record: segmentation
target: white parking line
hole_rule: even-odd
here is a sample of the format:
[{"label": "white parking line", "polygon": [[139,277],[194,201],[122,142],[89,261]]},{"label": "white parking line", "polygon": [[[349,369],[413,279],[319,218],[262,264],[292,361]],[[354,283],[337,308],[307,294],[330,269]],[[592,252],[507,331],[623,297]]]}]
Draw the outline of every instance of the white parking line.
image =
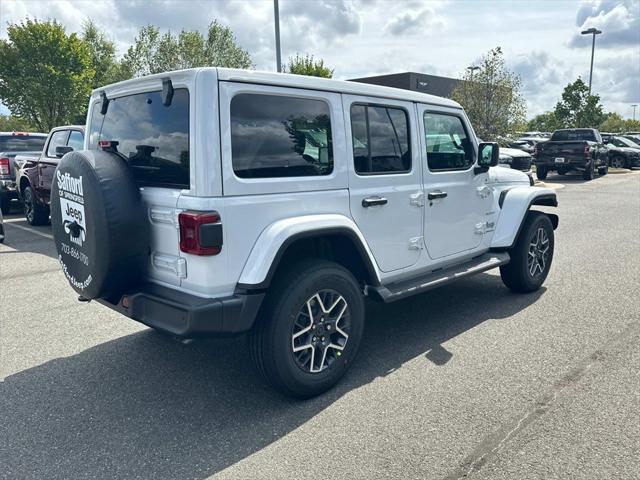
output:
[{"label": "white parking line", "polygon": [[12,228],[16,228],[33,233],[40,236],[53,240],[54,239],[52,235],[41,232],[31,228],[6,222],[6,224],[12,227]]}]

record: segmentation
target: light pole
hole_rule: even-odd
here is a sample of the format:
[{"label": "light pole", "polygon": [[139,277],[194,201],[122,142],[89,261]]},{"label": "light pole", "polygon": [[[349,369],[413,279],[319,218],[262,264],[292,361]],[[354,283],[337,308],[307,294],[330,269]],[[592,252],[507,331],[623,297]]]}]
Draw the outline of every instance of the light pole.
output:
[{"label": "light pole", "polygon": [[591,95],[592,76],[593,70],[594,53],[595,47],[595,41],[596,35],[600,34],[603,32],[595,28],[590,28],[590,29],[582,31],[581,34],[586,35],[591,34],[593,35],[592,44],[591,65],[590,69],[589,86],[589,95]]},{"label": "light pole", "polygon": [[274,0],[274,10],[275,32],[276,52],[277,72],[281,72],[282,70],[281,58],[280,39],[279,13],[279,7],[278,0]]},{"label": "light pole", "polygon": [[636,118],[636,107],[639,105],[635,104],[630,105],[633,107],[633,119],[635,122]]},{"label": "light pole", "polygon": [[470,66],[466,69],[470,71],[470,75],[472,81],[473,78],[473,75],[475,70],[479,70],[481,68],[478,66]]}]

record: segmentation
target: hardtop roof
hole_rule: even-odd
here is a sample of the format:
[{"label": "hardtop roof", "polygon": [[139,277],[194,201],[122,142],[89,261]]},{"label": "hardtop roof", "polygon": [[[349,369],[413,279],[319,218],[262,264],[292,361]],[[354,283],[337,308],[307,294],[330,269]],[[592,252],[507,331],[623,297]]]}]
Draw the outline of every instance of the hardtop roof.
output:
[{"label": "hardtop roof", "polygon": [[299,75],[280,73],[249,70],[232,69],[217,67],[206,67],[166,72],[137,78],[98,88],[93,91],[93,95],[114,86],[123,87],[132,86],[140,82],[148,82],[156,79],[160,80],[177,73],[183,76],[196,76],[200,71],[216,70],[219,81],[230,81],[315,90],[320,90],[347,94],[369,96],[408,101],[461,109],[462,107],[455,101],[445,98],[418,92],[390,87],[354,82]]}]

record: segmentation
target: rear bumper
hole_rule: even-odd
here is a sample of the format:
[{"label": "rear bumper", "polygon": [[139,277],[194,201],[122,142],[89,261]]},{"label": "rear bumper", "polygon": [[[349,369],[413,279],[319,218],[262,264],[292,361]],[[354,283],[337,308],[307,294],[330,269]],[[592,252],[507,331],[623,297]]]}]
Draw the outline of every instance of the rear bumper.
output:
[{"label": "rear bumper", "polygon": [[165,287],[153,284],[143,284],[138,288],[125,294],[115,303],[105,299],[98,299],[98,302],[126,316],[151,327],[181,338],[191,338],[222,335],[233,335],[248,331],[252,327],[263,299],[264,293],[251,294],[237,293],[229,297],[212,299],[199,297]]},{"label": "rear bumper", "polygon": [[591,160],[583,158],[565,158],[565,161],[562,163],[556,163],[554,158],[548,159],[539,159],[534,160],[534,164],[538,167],[544,167],[548,170],[567,169],[565,168],[576,169],[583,169],[587,168]]}]

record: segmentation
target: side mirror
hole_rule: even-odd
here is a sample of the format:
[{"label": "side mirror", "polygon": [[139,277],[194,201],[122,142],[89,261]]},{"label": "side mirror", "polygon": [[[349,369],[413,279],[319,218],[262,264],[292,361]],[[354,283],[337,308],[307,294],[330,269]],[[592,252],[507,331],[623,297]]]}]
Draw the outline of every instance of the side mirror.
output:
[{"label": "side mirror", "polygon": [[484,142],[479,144],[478,151],[478,167],[475,168],[475,173],[477,174],[487,172],[489,168],[493,166],[497,166],[499,162],[499,146],[497,143],[489,142]]},{"label": "side mirror", "polygon": [[65,154],[70,152],[73,151],[73,148],[69,146],[57,146],[55,150],[55,153],[56,157],[60,158],[64,156]]}]

